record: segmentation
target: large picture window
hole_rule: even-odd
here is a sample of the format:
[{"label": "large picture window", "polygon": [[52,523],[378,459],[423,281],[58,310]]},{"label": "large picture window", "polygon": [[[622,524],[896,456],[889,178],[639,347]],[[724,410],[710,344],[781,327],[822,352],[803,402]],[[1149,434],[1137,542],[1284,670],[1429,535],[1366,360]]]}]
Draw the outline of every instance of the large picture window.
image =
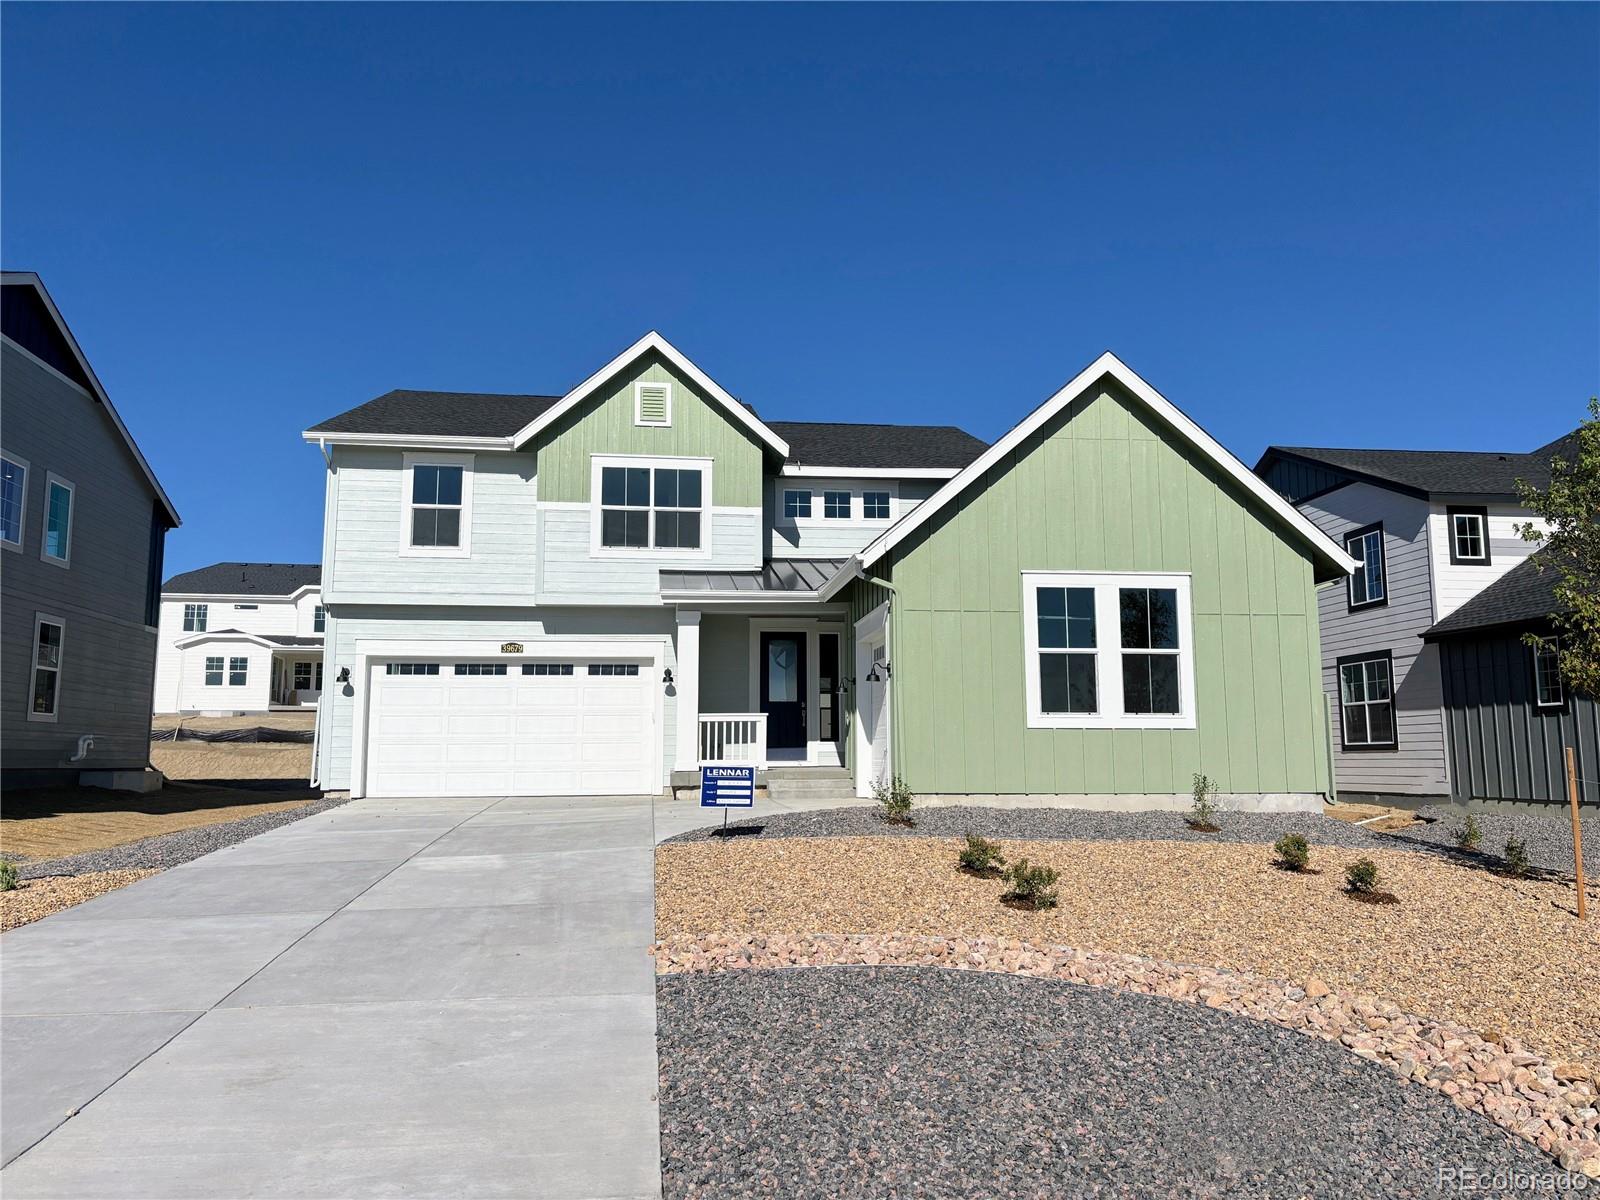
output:
[{"label": "large picture window", "polygon": [[472,455],[407,453],[403,456],[404,506],[401,535],[401,554],[409,556],[465,557],[470,551],[472,472]]},{"label": "large picture window", "polygon": [[1340,694],[1342,747],[1347,750],[1393,750],[1397,748],[1392,660],[1388,651],[1378,654],[1346,656],[1337,660]]},{"label": "large picture window", "polygon": [[1024,572],[1025,685],[1030,728],[1187,728],[1195,726],[1193,655],[1189,576],[1176,574],[1055,572]]},{"label": "large picture window", "polygon": [[1386,599],[1386,572],[1384,554],[1382,525],[1366,526],[1349,534],[1345,538],[1346,551],[1357,561],[1357,566],[1348,583],[1349,609],[1356,609],[1384,603]]},{"label": "large picture window", "polygon": [[595,549],[610,552],[637,551],[701,552],[706,546],[706,507],[709,495],[709,466],[680,465],[681,460],[641,461],[614,460],[604,462],[596,461],[596,481],[598,505]]}]

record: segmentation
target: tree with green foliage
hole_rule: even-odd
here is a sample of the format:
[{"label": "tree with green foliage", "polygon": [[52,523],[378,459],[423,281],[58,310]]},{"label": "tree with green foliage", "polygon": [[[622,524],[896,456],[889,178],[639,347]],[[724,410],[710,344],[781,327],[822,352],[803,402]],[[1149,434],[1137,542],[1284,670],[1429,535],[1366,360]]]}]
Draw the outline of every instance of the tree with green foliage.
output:
[{"label": "tree with green foliage", "polygon": [[[1540,489],[1519,480],[1520,503],[1543,519],[1548,528],[1539,528],[1529,521],[1518,528],[1522,538],[1541,545],[1538,560],[1543,571],[1555,571],[1558,577],[1554,592],[1557,611],[1551,617],[1558,639],[1558,659],[1563,680],[1570,689],[1600,697],[1600,398],[1591,398],[1588,418],[1580,426],[1573,441],[1574,449],[1552,460],[1549,487]],[[1527,634],[1523,640],[1536,648],[1548,640],[1537,634]]]}]

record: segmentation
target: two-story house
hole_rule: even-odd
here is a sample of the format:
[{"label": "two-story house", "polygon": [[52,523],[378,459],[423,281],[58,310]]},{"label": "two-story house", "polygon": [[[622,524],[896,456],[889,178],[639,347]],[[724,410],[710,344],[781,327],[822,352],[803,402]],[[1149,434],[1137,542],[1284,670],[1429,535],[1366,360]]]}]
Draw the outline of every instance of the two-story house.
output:
[{"label": "two-story house", "polygon": [[4,597],[0,632],[0,775],[8,788],[83,780],[99,786],[146,787],[160,781],[147,771],[158,601],[165,533],[180,523],[176,512],[37,274],[6,271],[0,293],[0,594]]},{"label": "two-story house", "polygon": [[327,608],[327,688],[319,712],[318,775],[323,786],[371,796],[656,793],[704,763],[737,761],[833,779],[858,795],[895,773],[923,796],[1028,794],[1131,807],[1187,805],[1193,772],[1209,773],[1242,807],[1316,806],[1328,784],[1314,589],[1351,569],[1348,555],[1113,355],[1104,355],[991,446],[950,427],[765,421],[659,335],[651,332],[562,396],[392,391],[305,431],[327,468],[322,595]]},{"label": "two-story house", "polygon": [[1335,779],[1342,796],[1405,803],[1467,798],[1451,769],[1438,645],[1422,636],[1523,561],[1537,548],[1517,532],[1533,516],[1518,503],[1517,482],[1547,483],[1550,461],[1567,440],[1560,439],[1531,452],[1470,452],[1269,446],[1256,471],[1358,562],[1345,586],[1321,595],[1322,685],[1334,701]]},{"label": "two-story house", "polygon": [[322,691],[326,615],[321,596],[319,564],[221,562],[171,577],[164,585],[161,600],[154,711],[161,713],[242,714],[315,707]]}]

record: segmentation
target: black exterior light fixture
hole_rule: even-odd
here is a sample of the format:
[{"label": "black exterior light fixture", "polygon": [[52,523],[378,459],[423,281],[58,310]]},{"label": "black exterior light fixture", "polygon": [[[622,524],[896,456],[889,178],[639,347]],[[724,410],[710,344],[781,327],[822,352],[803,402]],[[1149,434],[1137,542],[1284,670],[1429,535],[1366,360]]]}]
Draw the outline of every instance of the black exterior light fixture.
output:
[{"label": "black exterior light fixture", "polygon": [[[892,670],[890,664],[885,661],[874,661],[865,681],[875,683],[882,681],[885,676],[892,678]],[[883,674],[880,675],[879,670],[881,666]]]},{"label": "black exterior light fixture", "polygon": [[673,673],[670,668],[666,668],[664,674],[662,682],[666,685],[672,685],[674,681],[673,677]]},{"label": "black exterior light fixture", "polygon": [[335,681],[340,684],[347,684],[350,680],[350,669],[347,667],[341,667]]}]

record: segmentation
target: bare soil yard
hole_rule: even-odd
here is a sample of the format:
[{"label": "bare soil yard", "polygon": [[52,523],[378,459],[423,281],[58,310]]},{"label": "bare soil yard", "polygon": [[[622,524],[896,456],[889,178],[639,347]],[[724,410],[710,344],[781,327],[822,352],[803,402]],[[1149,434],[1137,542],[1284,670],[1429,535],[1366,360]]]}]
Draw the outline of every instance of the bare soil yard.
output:
[{"label": "bare soil yard", "polygon": [[180,726],[187,729],[214,731],[261,727],[278,729],[311,730],[315,721],[315,709],[295,712],[276,712],[243,716],[213,717],[171,714],[159,714],[152,717],[153,730],[167,730]]},{"label": "bare soil yard", "polygon": [[150,760],[171,780],[267,780],[302,781],[310,779],[312,745],[292,743],[213,743],[184,741],[152,743]]},{"label": "bare soil yard", "polygon": [[1164,842],[1005,842],[1007,858],[1026,857],[1059,870],[1059,908],[1032,913],[1000,904],[1003,882],[966,876],[956,869],[957,842],[943,839],[829,838],[666,845],[657,850],[657,937],[705,933],[893,933],[995,936],[1219,966],[1292,981],[1316,977],[1337,990],[1381,996],[1411,1012],[1452,1020],[1479,1031],[1509,1033],[1554,1056],[1600,1066],[1600,1026],[1593,1007],[1600,990],[1600,923],[1575,919],[1571,884],[1510,879],[1406,851],[1365,851],[1380,866],[1383,887],[1401,898],[1397,906],[1358,905],[1343,892],[1344,868],[1363,853],[1323,846],[1315,849],[1312,864],[1321,874],[1291,874],[1274,867],[1269,846]]}]

